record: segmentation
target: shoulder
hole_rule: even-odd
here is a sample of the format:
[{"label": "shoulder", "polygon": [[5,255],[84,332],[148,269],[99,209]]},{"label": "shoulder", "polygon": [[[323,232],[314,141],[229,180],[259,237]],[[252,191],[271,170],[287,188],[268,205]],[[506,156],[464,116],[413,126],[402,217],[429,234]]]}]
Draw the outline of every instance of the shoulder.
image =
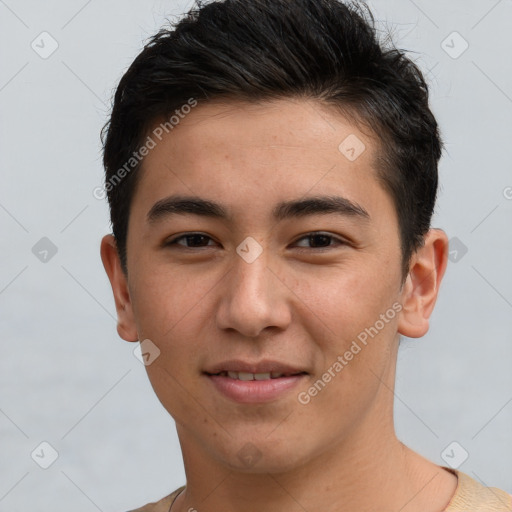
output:
[{"label": "shoulder", "polygon": [[478,482],[467,474],[456,470],[451,470],[458,478],[458,483],[456,491],[445,511],[446,512],[512,512],[512,495],[500,489],[492,487],[486,487]]},{"label": "shoulder", "polygon": [[[456,492],[444,512],[512,512],[512,496],[503,490],[497,488],[484,486],[465,473],[447,468],[444,468],[456,474],[458,481]],[[172,493],[157,502],[150,503],[142,507],[135,509],[129,512],[168,512],[172,503],[185,486],[181,486]]]},{"label": "shoulder", "polygon": [[174,491],[174,492],[160,500],[159,501],[150,503],[142,507],[129,511],[130,512],[168,512],[170,508],[172,503],[176,498],[181,491],[186,487],[182,486]]}]

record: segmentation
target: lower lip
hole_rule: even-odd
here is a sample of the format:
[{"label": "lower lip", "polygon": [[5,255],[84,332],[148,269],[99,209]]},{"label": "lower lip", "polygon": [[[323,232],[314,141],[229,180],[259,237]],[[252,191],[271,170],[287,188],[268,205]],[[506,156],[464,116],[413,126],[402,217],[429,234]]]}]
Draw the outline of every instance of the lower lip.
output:
[{"label": "lower lip", "polygon": [[230,399],[240,403],[261,403],[275,400],[279,398],[288,391],[295,387],[306,375],[304,374],[277,378],[273,379],[244,381],[224,376],[207,374],[207,376],[217,389],[225,396]]}]

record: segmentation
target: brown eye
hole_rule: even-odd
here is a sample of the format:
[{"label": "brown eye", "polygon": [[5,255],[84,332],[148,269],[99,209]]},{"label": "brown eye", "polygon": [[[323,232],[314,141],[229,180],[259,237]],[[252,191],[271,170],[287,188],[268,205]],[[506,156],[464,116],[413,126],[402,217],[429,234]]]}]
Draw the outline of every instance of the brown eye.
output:
[{"label": "brown eye", "polygon": [[[320,249],[333,248],[346,243],[343,240],[332,235],[326,233],[322,233],[311,233],[299,239],[296,244],[302,240],[306,240],[310,244],[310,248],[315,249]],[[334,245],[331,245],[331,241],[334,241]],[[302,244],[298,246],[304,247]]]},{"label": "brown eye", "polygon": [[[199,233],[188,233],[175,238],[171,240],[164,245],[168,246],[177,245],[187,248],[208,247],[208,241],[213,241],[209,236]],[[183,241],[186,243],[179,243]]]}]

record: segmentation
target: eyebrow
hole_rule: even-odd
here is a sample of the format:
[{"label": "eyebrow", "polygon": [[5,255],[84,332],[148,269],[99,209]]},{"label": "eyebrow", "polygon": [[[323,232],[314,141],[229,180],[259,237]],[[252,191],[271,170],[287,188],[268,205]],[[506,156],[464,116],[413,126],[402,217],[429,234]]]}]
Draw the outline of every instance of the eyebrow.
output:
[{"label": "eyebrow", "polygon": [[[274,208],[272,214],[275,220],[280,221],[291,218],[298,218],[315,215],[336,214],[344,216],[359,218],[363,220],[370,220],[370,215],[363,207],[341,196],[316,196],[278,203]],[[151,224],[173,215],[195,215],[229,221],[234,219],[223,205],[197,196],[187,196],[173,195],[157,201],[151,208],[147,215],[147,221]]]}]

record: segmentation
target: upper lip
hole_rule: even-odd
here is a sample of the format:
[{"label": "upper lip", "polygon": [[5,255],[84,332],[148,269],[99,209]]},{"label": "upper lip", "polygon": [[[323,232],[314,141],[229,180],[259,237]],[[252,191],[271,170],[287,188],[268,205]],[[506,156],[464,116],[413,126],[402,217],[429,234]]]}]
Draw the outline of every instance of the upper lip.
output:
[{"label": "upper lip", "polygon": [[204,372],[210,374],[215,374],[223,372],[243,372],[256,374],[257,373],[270,373],[272,372],[293,375],[291,374],[308,373],[304,369],[297,366],[292,366],[286,363],[272,360],[264,360],[257,362],[249,362],[241,360],[237,360],[233,359],[213,365]]}]

